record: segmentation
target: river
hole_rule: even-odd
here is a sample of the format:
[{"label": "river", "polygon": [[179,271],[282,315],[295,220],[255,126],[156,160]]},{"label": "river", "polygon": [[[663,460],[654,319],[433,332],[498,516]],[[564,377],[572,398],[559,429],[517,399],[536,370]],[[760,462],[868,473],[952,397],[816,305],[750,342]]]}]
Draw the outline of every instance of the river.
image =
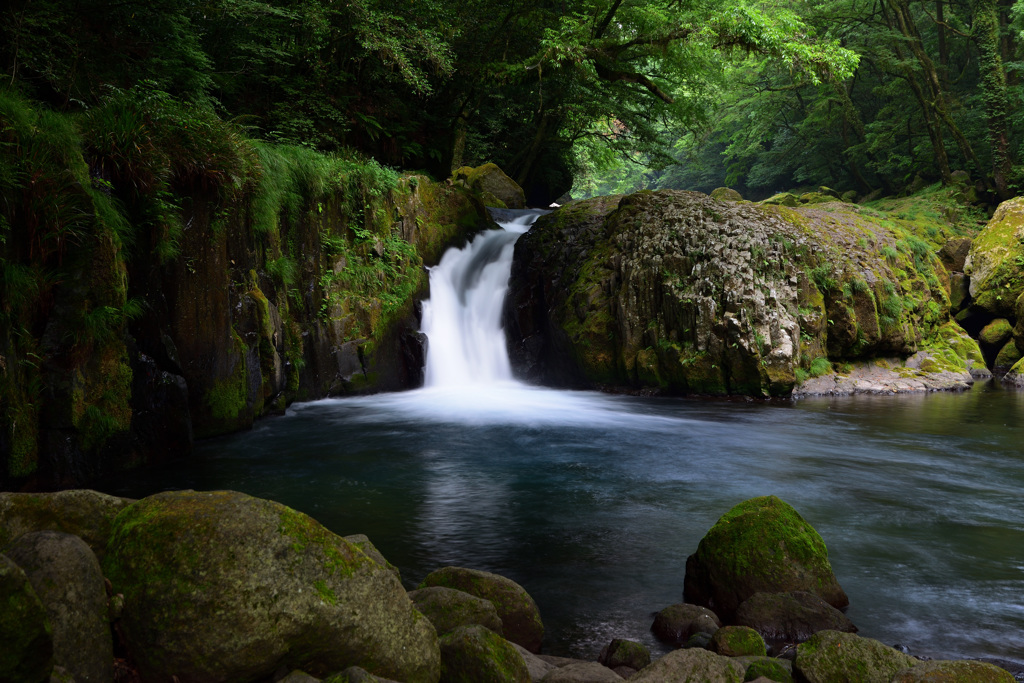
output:
[{"label": "river", "polygon": [[[416,391],[295,404],[281,417],[266,419],[249,432],[198,444],[194,457],[110,480],[105,491],[137,497],[169,488],[232,489],[282,502],[309,514],[339,534],[366,533],[413,588],[432,569],[453,564],[501,573],[521,583],[536,599],[547,629],[544,652],[592,659],[612,637],[631,638],[662,650],[649,632],[653,612],[681,600],[686,558],[716,519],[741,500],[773,493],[790,503],[824,536],[837,578],[851,599],[848,615],[864,635],[931,657],[990,656],[1024,661],[1024,392],[985,382],[964,393],[807,399],[791,403],[630,397],[529,387],[513,381],[503,354],[493,301],[471,289],[501,287],[508,274],[481,271],[511,256],[512,237],[494,235],[496,242],[432,270],[432,296],[423,321],[431,342],[426,387]],[[479,362],[481,368],[458,376],[438,367]],[[455,344],[464,344],[473,360],[446,355]],[[478,293],[484,315],[466,313]],[[446,338],[436,325],[467,329]],[[476,258],[475,274],[458,268]],[[439,297],[444,277],[455,288]]]}]

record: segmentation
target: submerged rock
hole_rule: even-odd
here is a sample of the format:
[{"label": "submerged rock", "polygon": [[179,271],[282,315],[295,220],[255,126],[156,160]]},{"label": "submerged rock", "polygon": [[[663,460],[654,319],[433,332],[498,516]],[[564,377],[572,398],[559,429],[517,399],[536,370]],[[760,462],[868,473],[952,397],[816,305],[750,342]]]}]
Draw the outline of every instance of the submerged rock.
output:
[{"label": "submerged rock", "polygon": [[739,605],[735,614],[735,623],[753,628],[770,644],[799,643],[809,639],[813,634],[823,630],[832,630],[855,633],[858,629],[846,615],[813,593],[804,591],[781,593],[756,593]]},{"label": "submerged rock", "polygon": [[816,531],[789,505],[775,496],[765,496],[744,501],[722,516],[700,541],[696,552],[687,559],[684,586],[684,599],[695,604],[704,605],[713,610],[727,622],[731,621],[740,604],[758,592],[808,591],[817,595],[835,608],[845,608],[850,602],[833,574],[824,542]]},{"label": "submerged rock", "polygon": [[723,625],[716,614],[706,607],[693,604],[681,603],[664,608],[656,614],[651,630],[660,640],[678,645],[684,644],[694,635],[700,633],[712,634]]},{"label": "submerged rock", "polygon": [[51,531],[24,534],[2,549],[3,553],[22,568],[46,610],[53,637],[53,657],[55,665],[62,667],[77,683],[106,683],[113,680],[113,644],[108,616],[108,604],[104,578],[95,555],[83,540],[73,535]]},{"label": "submerged rock", "polygon": [[523,587],[510,579],[484,571],[455,567],[446,567],[428,574],[419,587],[439,586],[456,589],[491,602],[501,620],[504,637],[534,653],[539,652],[544,630],[539,611],[534,601]]},{"label": "submerged rock", "polygon": [[22,569],[6,556],[0,553],[0,602],[3,606],[0,613],[0,680],[15,683],[42,683],[48,680],[53,666],[53,644],[52,633],[44,607]]},{"label": "submerged rock", "polygon": [[431,624],[414,609],[397,577],[344,539],[330,532],[309,517],[277,503],[234,492],[179,492],[157,494],[127,507],[116,518],[104,564],[105,574],[126,598],[120,624],[130,655],[146,680],[247,681],[269,676],[280,667],[299,668],[318,675],[359,665],[374,674],[407,682],[436,683],[440,665],[436,634]]},{"label": "submerged rock", "polygon": [[718,201],[695,192],[644,191],[624,197],[604,197],[581,201],[543,217],[517,242],[505,312],[511,362],[518,376],[545,384],[665,392],[763,396],[788,395],[812,377],[833,373],[832,362],[867,362],[883,356],[897,359],[888,391],[968,387],[971,364],[985,365],[975,343],[967,336],[953,345],[938,331],[951,320],[946,271],[933,252],[937,248],[870,210],[838,202],[798,208]]}]

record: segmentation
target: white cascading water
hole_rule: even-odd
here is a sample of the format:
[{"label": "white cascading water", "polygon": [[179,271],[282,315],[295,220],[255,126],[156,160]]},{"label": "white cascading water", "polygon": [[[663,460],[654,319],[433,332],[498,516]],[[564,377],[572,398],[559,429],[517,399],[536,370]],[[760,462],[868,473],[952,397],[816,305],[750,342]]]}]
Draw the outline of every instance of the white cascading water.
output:
[{"label": "white cascading water", "polygon": [[429,337],[425,374],[425,388],[475,385],[491,385],[513,381],[502,324],[502,309],[510,273],[515,240],[528,230],[543,211],[506,211],[495,212],[495,219],[503,229],[487,231],[478,235],[462,250],[450,249],[430,272],[431,297],[423,306],[422,331]]}]

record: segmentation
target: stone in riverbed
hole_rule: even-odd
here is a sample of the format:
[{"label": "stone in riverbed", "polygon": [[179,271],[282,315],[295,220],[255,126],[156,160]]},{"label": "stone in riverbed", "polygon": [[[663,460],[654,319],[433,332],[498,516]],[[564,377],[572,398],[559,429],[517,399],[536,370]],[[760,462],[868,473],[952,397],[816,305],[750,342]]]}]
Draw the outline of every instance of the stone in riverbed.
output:
[{"label": "stone in riverbed", "polygon": [[674,651],[655,661],[630,679],[630,683],[663,683],[670,681],[713,683],[743,683],[745,670],[742,664],[733,660],[702,649],[686,649]]},{"label": "stone in riverbed", "polygon": [[625,666],[635,670],[639,670],[647,666],[651,660],[650,651],[641,643],[634,641],[622,639],[614,639],[602,649],[598,659],[599,663],[611,669],[615,669],[621,666]]},{"label": "stone in riverbed", "polygon": [[878,641],[836,631],[821,631],[797,647],[794,671],[809,683],[889,683],[896,673],[918,665],[919,661]]},{"label": "stone in riverbed", "polygon": [[25,572],[13,561],[0,553],[0,602],[3,606],[0,613],[0,680],[15,683],[41,683],[49,679],[53,664],[53,639],[45,608],[30,583]]},{"label": "stone in riverbed", "polygon": [[661,640],[679,645],[688,641],[694,634],[702,632],[712,633],[722,626],[721,622],[716,614],[707,608],[692,604],[681,603],[667,607],[657,613],[651,628],[652,632]]},{"label": "stone in riverbed", "polygon": [[714,633],[711,640],[709,649],[718,654],[729,657],[750,656],[765,656],[767,652],[765,642],[759,633],[753,629],[745,626],[725,626]]},{"label": "stone in riverbed", "polygon": [[439,642],[441,655],[441,683],[531,683],[530,673],[523,659],[510,642],[480,625],[472,625],[458,628],[442,637]]},{"label": "stone in riverbed", "polygon": [[418,611],[430,620],[438,634],[442,635],[462,626],[479,624],[493,631],[499,635],[503,635],[502,622],[493,604],[489,601],[469,594],[460,590],[438,586],[432,586],[409,592],[409,596]]},{"label": "stone in riverbed", "polygon": [[818,631],[832,630],[855,633],[858,629],[843,613],[827,603],[815,594],[804,591],[796,591],[785,593],[756,593],[739,605],[735,615],[735,623],[753,628],[770,644],[804,642]]},{"label": "stone in riverbed", "polygon": [[947,661],[939,660],[935,660],[920,663],[911,668],[895,673],[890,683],[1015,683],[1015,677],[1007,671],[993,664],[972,660]]},{"label": "stone in riverbed", "polygon": [[113,680],[113,644],[109,621],[106,587],[99,563],[89,546],[80,537],[55,531],[44,531],[25,534],[3,548],[3,553],[24,571],[45,609],[52,629],[54,663],[64,669],[78,683],[104,683]]},{"label": "stone in riverbed", "polygon": [[277,503],[230,491],[214,492],[177,491],[157,494],[127,507],[116,517],[103,566],[116,591],[126,595],[120,625],[130,654],[145,680],[160,683],[178,679],[210,682],[249,681],[269,676],[281,667],[300,668],[316,675],[360,665],[373,674],[410,683],[437,683],[440,663],[436,632],[427,620],[415,610],[397,578],[354,546],[305,515]]},{"label": "stone in riverbed", "polygon": [[789,505],[775,496],[767,496],[747,500],[737,505],[719,519],[700,542],[696,552],[687,559],[684,583],[684,601],[707,606],[727,622],[731,621],[739,605],[757,592],[786,592],[803,590],[814,593],[836,608],[845,608],[850,602],[834,576],[824,542],[816,531]]},{"label": "stone in riverbed", "polygon": [[494,605],[501,620],[504,637],[534,653],[539,653],[544,630],[537,605],[523,587],[510,579],[484,571],[455,567],[446,567],[430,573],[418,587],[442,586],[459,590],[489,601]]}]

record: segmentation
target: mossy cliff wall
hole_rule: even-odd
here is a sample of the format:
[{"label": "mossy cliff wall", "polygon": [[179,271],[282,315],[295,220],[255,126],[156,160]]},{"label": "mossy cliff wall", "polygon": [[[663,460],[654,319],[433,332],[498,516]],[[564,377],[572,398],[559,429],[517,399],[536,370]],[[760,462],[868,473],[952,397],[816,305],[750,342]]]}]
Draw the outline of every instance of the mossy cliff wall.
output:
[{"label": "mossy cliff wall", "polygon": [[765,396],[788,396],[812,378],[850,365],[874,363],[885,366],[893,387],[961,386],[971,381],[970,369],[985,369],[977,345],[950,318],[949,275],[934,252],[955,233],[948,223],[921,227],[913,220],[838,202],[799,208],[716,200],[696,192],[645,191],[623,197],[607,197],[573,203],[543,218],[517,244],[505,314],[513,365],[524,378],[547,383],[638,391]]},{"label": "mossy cliff wall", "polygon": [[230,125],[179,105],[121,100],[78,120],[38,111],[23,101],[0,92],[0,421],[0,488],[62,487],[88,481],[106,472],[183,455],[197,438],[236,431],[298,399],[417,386],[424,359],[415,306],[426,294],[426,266],[437,262],[445,248],[490,222],[478,198],[464,189],[413,175],[403,177],[368,160],[248,141]]}]

